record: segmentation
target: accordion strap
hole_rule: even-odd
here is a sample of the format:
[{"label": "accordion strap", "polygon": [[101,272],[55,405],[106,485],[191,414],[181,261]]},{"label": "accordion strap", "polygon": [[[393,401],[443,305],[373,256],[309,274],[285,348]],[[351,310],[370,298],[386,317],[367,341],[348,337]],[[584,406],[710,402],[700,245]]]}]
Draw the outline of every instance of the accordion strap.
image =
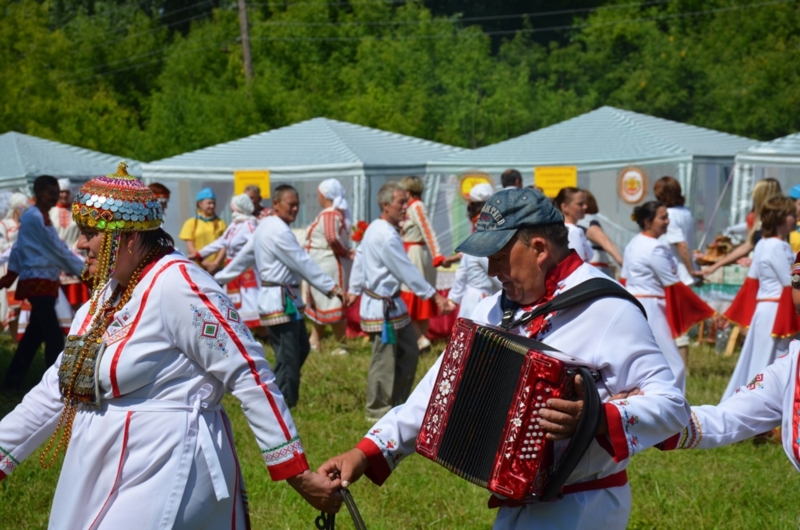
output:
[{"label": "accordion strap", "polygon": [[611,280],[600,278],[593,278],[577,285],[531,311],[525,313],[517,320],[511,320],[519,305],[507,299],[504,292],[501,298],[501,306],[504,310],[503,319],[500,327],[507,331],[514,328],[525,325],[538,316],[561,310],[583,303],[598,299],[611,297],[627,300],[635,305],[647,319],[646,311],[640,302],[623,287]]}]

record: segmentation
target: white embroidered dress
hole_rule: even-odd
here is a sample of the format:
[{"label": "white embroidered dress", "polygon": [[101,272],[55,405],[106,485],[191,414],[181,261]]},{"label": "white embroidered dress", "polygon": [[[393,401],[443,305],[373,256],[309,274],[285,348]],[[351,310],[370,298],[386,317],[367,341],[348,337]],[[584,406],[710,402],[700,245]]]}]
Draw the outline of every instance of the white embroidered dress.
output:
[{"label": "white embroidered dress", "polygon": [[748,276],[757,279],[759,283],[756,306],[747,335],[734,371],[722,397],[723,401],[729,397],[739,388],[744,385],[778,358],[787,354],[791,337],[783,338],[772,337],[772,332],[779,306],[778,301],[784,288],[790,284],[790,278],[795,256],[787,242],[775,237],[761,239],[756,245]]},{"label": "white embroidered dress", "polygon": [[[259,286],[252,269],[247,268],[239,277],[237,282],[228,282],[228,295],[239,309],[242,318],[250,328],[260,326],[260,321],[258,309],[258,300]],[[255,218],[230,224],[219,238],[201,249],[198,253],[201,257],[205,258],[224,249],[229,262],[241,251],[253,234],[256,228],[256,220]]]},{"label": "white embroidered dress", "polygon": [[[549,345],[598,369],[603,379],[598,384],[601,400],[606,401],[614,394],[637,387],[643,390],[644,395],[605,403],[612,455],[595,440],[567,482],[572,484],[609,476],[625,470],[631,456],[657,444],[682,428],[688,422],[689,407],[641,312],[631,303],[620,299],[606,298],[571,308],[551,316],[549,328],[537,338]],[[525,529],[550,530],[573,529],[625,529],[631,506],[630,489],[627,485],[570,494],[557,501],[516,507],[501,507],[494,525],[495,529]],[[359,445],[370,460],[370,478],[381,484],[402,459],[414,452],[416,440],[431,396],[439,390],[434,388],[441,360],[441,356],[418,385],[405,404],[394,408],[372,427]],[[501,321],[500,292],[481,302],[471,316],[476,321],[497,326]],[[569,289],[586,280],[606,276],[591,265],[583,264],[558,285],[557,293]],[[524,313],[521,308],[513,318],[518,318]],[[522,334],[523,330],[519,328],[514,332]]]},{"label": "white embroidered dress", "polygon": [[[273,480],[287,479],[309,468],[291,416],[264,357],[262,346],[255,341],[224,292],[208,275],[176,252],[161,257],[142,277],[127,305],[117,312],[103,339],[107,346],[97,365],[102,400],[100,410],[79,409],[52,506],[50,530],[147,528],[152,529],[245,528],[247,523],[241,477],[230,426],[220,400],[229,391],[241,402]],[[0,471],[7,474],[51,437],[63,409],[57,374],[61,356],[15,410],[0,421]],[[70,333],[77,334],[88,325],[88,303],[79,310]],[[103,292],[106,297],[116,283],[112,280]]]},{"label": "white embroidered dress", "polygon": [[[252,237],[233,260],[221,271],[215,275],[215,279],[223,284],[237,277],[247,269],[255,265],[260,286],[258,302],[261,325],[269,326],[285,323],[302,318],[301,310],[304,306],[299,285],[303,279],[316,288],[326,293],[332,292],[336,286],[334,280],[324,273],[300,246],[288,225],[277,216],[272,215],[260,221]],[[285,302],[286,295],[290,297],[298,312],[294,314],[288,314]],[[266,282],[277,286],[264,286]]]},{"label": "white embroidered dress", "polygon": [[502,287],[497,279],[488,275],[488,257],[477,257],[464,254],[456,271],[453,284],[448,295],[448,299],[459,305],[458,318],[469,318],[471,313],[483,299],[499,291]]},{"label": "white embroidered dress", "polygon": [[[334,279],[342,292],[346,292],[352,265],[350,257],[350,238],[342,211],[331,207],[323,210],[308,229],[305,248],[311,258],[320,268],[327,275]],[[306,298],[307,302],[306,315],[312,320],[318,323],[326,324],[342,321],[345,317],[345,309],[342,302],[338,297],[328,298],[325,293],[309,286]]]},{"label": "white embroidered dress", "polygon": [[663,241],[640,234],[634,237],[625,249],[621,277],[625,279],[627,290],[637,298],[644,307],[648,316],[648,322],[659,346],[675,375],[679,388],[685,391],[685,366],[673,338],[666,311],[665,287],[678,283],[677,266],[670,249]]},{"label": "white embroidered dress", "polygon": [[384,319],[383,301],[367,295],[366,291],[370,291],[380,297],[391,297],[395,306],[389,313],[390,321],[395,329],[401,329],[409,324],[410,320],[406,306],[399,294],[401,283],[411,287],[415,295],[425,300],[434,296],[436,292],[412,263],[406,253],[397,228],[383,219],[377,219],[369,225],[357,250],[350,281],[349,292],[361,296],[360,307],[361,329],[368,333],[381,332]]},{"label": "white embroidered dress", "polygon": [[695,242],[695,223],[691,211],[687,208],[683,206],[667,208],[669,219],[668,232],[659,238],[664,242],[669,245],[678,268],[678,274],[681,281],[687,285],[693,285],[695,280],[686,267],[679,255],[677,249],[677,244],[682,242],[687,244],[694,269],[698,270],[692,254],[694,250]]}]

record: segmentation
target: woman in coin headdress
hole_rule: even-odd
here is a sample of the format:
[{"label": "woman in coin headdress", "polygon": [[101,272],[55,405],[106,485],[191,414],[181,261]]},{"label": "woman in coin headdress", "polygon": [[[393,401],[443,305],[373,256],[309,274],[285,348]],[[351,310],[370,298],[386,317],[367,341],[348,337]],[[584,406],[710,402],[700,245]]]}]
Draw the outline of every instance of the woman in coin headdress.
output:
[{"label": "woman in coin headdress", "polygon": [[64,451],[63,468],[52,505],[50,529],[186,528],[247,528],[246,498],[229,421],[220,401],[227,391],[238,397],[273,480],[287,480],[318,507],[333,509],[338,501],[326,495],[340,484],[309,472],[300,438],[259,344],[252,337],[232,303],[212,278],[172,248],[173,239],[161,229],[163,211],[150,189],[128,175],[123,164],[117,174],[93,179],[82,187],[73,204],[73,214],[82,231],[78,246],[89,253],[84,276],[94,279],[93,298],[78,311],[63,353],[17,408],[0,421],[0,478],[4,478],[41,445],[46,444],[40,463],[49,468]]}]

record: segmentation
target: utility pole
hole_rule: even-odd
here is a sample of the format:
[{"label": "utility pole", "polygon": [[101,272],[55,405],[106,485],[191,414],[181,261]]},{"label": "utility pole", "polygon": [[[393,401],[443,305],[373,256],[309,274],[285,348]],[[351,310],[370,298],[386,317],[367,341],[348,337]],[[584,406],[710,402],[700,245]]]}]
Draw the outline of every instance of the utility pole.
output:
[{"label": "utility pole", "polygon": [[253,70],[250,43],[249,28],[248,22],[246,0],[238,0],[238,4],[240,28],[245,76],[248,85],[250,84],[253,78]]}]

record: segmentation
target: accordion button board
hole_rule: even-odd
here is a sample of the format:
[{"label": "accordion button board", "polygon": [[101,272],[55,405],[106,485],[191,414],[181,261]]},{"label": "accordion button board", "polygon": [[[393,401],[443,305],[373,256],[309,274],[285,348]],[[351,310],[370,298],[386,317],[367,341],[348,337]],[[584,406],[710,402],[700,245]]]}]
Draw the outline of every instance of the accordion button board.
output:
[{"label": "accordion button board", "polygon": [[541,497],[563,452],[563,444],[557,445],[547,439],[538,422],[539,413],[550,398],[571,399],[574,395],[574,366],[543,353],[541,343],[492,327],[480,325],[467,319],[458,319],[451,335],[417,441],[417,452],[443,466],[452,472],[499,495],[521,502],[533,502]]}]

